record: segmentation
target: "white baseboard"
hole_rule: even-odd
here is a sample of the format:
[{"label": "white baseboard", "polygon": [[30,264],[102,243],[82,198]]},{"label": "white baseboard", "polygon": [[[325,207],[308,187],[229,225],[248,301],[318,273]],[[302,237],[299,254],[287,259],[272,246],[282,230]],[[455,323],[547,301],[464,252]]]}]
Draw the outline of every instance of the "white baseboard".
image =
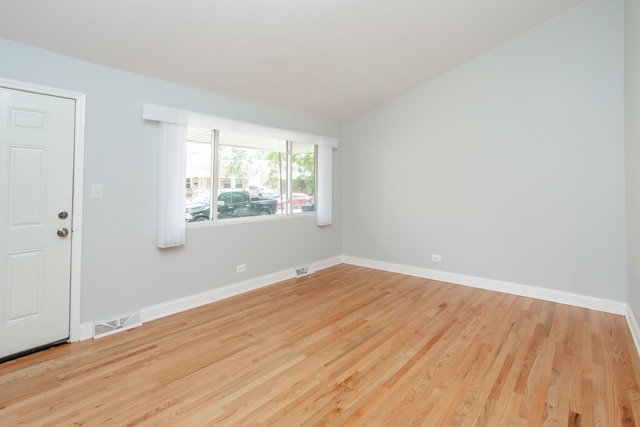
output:
[{"label": "white baseboard", "polygon": [[370,268],[410,275],[435,280],[521,296],[528,297],[600,311],[625,316],[635,344],[636,349],[640,356],[640,327],[627,303],[597,298],[566,292],[506,282],[442,271],[384,262],[349,256],[343,256],[341,260],[345,263]]},{"label": "white baseboard", "polygon": [[626,319],[630,330],[639,355],[640,355],[640,327],[630,307],[627,305]]},{"label": "white baseboard", "polygon": [[[177,313],[211,303],[220,300],[279,282],[291,278],[296,277],[295,268],[289,269],[212,290],[145,307],[140,310],[140,314],[142,323]],[[310,271],[316,271],[331,267],[342,263],[342,256],[335,257],[310,263]],[[78,341],[93,338],[94,323],[90,322],[85,322],[80,325]]]},{"label": "white baseboard", "polygon": [[343,257],[341,256],[337,256],[335,257],[334,257],[319,261],[312,263],[312,267],[314,271],[316,271],[332,267],[343,263]]},{"label": "white baseboard", "polygon": [[627,303],[603,299],[566,292],[530,286],[448,272],[378,261],[349,256],[343,256],[343,263],[404,274],[435,280],[489,290],[533,298],[611,313],[621,315],[627,315]]},{"label": "white baseboard", "polygon": [[[636,347],[640,354],[640,328],[630,309],[626,303],[602,299],[571,293],[523,285],[442,271],[384,262],[349,256],[339,256],[311,263],[311,271],[317,271],[343,263],[404,274],[473,287],[571,305],[626,316]],[[295,277],[295,268],[289,269],[193,295],[142,308],[140,314],[143,323],[204,305]],[[80,325],[79,340],[83,340],[93,338],[93,323],[87,322]]]},{"label": "white baseboard", "polygon": [[78,340],[79,341],[85,340],[93,338],[93,323],[91,322],[85,322],[80,325]]},{"label": "white baseboard", "polygon": [[143,323],[191,309],[256,289],[294,277],[293,270],[286,270],[219,288],[154,305],[145,307],[141,309],[141,315]]},{"label": "white baseboard", "polygon": [[[143,323],[149,321],[184,311],[237,295],[295,277],[295,268],[289,269],[230,285],[220,288],[162,303],[142,308],[141,313]],[[311,264],[311,270],[315,271],[330,267],[342,263],[342,258],[340,256],[312,263]]]}]

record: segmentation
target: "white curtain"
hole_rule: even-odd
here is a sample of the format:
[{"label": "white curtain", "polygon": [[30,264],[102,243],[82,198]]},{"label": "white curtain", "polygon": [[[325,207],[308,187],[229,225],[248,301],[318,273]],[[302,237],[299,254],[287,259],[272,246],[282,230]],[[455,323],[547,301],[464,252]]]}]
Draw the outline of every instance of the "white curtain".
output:
[{"label": "white curtain", "polygon": [[160,249],[185,245],[185,208],[186,188],[185,184],[186,170],[186,150],[187,128],[183,125],[163,122],[159,122],[159,154],[158,177],[158,214],[157,245]]},{"label": "white curtain", "polygon": [[332,224],[332,147],[327,145],[318,145],[318,181],[316,191],[318,203],[316,213],[318,226],[326,226]]}]

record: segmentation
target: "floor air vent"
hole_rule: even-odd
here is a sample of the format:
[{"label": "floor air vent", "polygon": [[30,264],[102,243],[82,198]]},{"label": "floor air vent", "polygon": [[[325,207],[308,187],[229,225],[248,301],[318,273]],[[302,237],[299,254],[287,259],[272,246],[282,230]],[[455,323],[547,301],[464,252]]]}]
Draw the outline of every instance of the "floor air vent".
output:
[{"label": "floor air vent", "polygon": [[312,271],[309,266],[305,266],[303,267],[298,267],[295,269],[296,277],[300,277],[308,275],[312,273]]},{"label": "floor air vent", "polygon": [[133,328],[142,325],[141,318],[139,312],[126,316],[103,322],[94,324],[93,333],[94,339],[110,335],[114,333]]}]

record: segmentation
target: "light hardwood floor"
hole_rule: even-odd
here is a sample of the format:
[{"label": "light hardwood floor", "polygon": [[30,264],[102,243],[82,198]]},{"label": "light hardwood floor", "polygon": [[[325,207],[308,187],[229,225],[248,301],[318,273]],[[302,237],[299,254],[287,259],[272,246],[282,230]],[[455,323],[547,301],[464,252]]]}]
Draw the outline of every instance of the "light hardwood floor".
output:
[{"label": "light hardwood floor", "polygon": [[100,339],[66,345],[0,365],[0,426],[70,425],[273,426],[452,426],[632,426],[640,422],[640,362],[624,317],[601,312],[341,264],[303,278],[294,279],[193,310],[150,322],[139,328]]}]

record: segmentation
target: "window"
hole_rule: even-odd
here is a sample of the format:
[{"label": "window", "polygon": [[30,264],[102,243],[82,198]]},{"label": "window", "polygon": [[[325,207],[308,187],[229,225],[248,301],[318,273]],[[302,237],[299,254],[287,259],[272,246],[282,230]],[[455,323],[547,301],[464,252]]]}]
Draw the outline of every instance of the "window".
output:
[{"label": "window", "polygon": [[[277,138],[194,126],[187,126],[186,181],[185,222],[193,222],[268,215],[291,215],[315,211],[316,161],[316,146]],[[217,195],[212,199],[211,194]]]},{"label": "window", "polygon": [[[185,245],[185,216],[189,219],[190,212],[185,215],[185,194],[189,195],[189,203],[205,202],[210,212],[205,218],[220,218],[219,211],[226,206],[228,211],[242,213],[230,208],[226,200],[216,200],[212,203],[211,194],[218,196],[218,192],[245,190],[245,177],[231,175],[231,170],[227,171],[229,176],[220,178],[219,172],[220,166],[225,164],[218,149],[222,146],[266,151],[272,165],[277,160],[277,173],[273,174],[273,165],[269,172],[277,179],[277,189],[269,185],[262,187],[251,182],[246,189],[259,195],[261,191],[276,190],[276,214],[294,214],[298,211],[316,210],[316,223],[319,227],[332,225],[332,150],[338,148],[339,141],[335,138],[268,127],[151,104],[144,104],[142,114],[144,120],[156,122],[158,127],[158,178],[157,245],[160,249]],[[305,194],[315,200],[297,207],[287,201],[293,197],[295,185],[310,192]],[[268,140],[284,141],[285,148],[274,150],[260,142]],[[251,144],[226,138],[235,133],[250,136]],[[264,201],[260,215],[270,215],[266,210],[272,207],[274,201]],[[207,134],[187,136],[187,128],[199,128]],[[260,201],[250,200],[249,208],[251,215],[255,214]],[[311,146],[314,154],[314,174],[309,171]],[[219,139],[221,134],[225,135],[224,144]],[[203,155],[208,149],[211,154]],[[215,208],[212,216],[211,205]],[[190,170],[185,171],[188,163]],[[188,154],[191,160],[185,160]],[[263,199],[270,198],[263,194]]]}]

